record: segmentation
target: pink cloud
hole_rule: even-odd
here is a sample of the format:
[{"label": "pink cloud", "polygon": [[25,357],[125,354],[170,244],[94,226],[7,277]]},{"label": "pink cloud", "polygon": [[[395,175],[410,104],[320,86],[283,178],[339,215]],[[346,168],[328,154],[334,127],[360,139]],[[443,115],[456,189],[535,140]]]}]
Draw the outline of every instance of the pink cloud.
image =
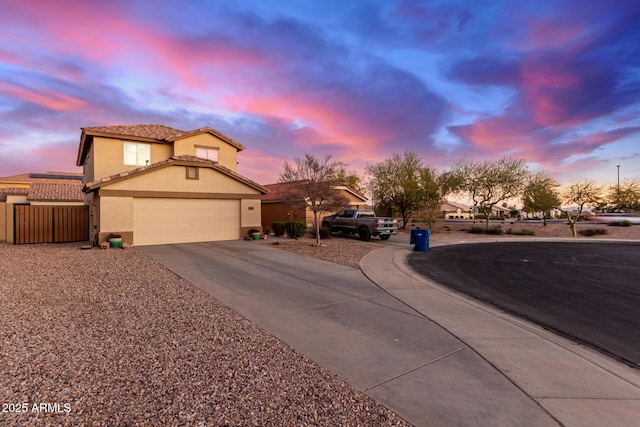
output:
[{"label": "pink cloud", "polygon": [[[255,149],[247,149],[239,154],[238,159],[238,172],[243,175],[261,184],[268,184],[277,182],[279,178],[279,174],[283,171],[284,158],[276,155],[267,150]],[[290,161],[291,159],[286,159]]]},{"label": "pink cloud", "polygon": [[9,96],[39,105],[46,108],[57,111],[68,111],[77,110],[86,106],[86,102],[77,98],[50,90],[40,88],[36,91],[0,82],[0,92]]},{"label": "pink cloud", "polygon": [[599,148],[617,141],[629,135],[640,133],[640,128],[622,128],[609,131],[599,131],[583,136],[574,138],[567,143],[555,144],[550,145],[548,152],[550,156],[558,159],[562,159],[573,155],[586,154],[590,153]]},{"label": "pink cloud", "polygon": [[[249,96],[231,96],[227,98],[228,105],[237,110],[267,117],[276,117],[286,121],[292,121],[298,119],[311,124],[312,128],[306,126],[292,132],[295,144],[301,147],[312,145],[346,145],[351,147],[358,146],[374,145],[383,137],[378,133],[361,126],[348,118],[341,110],[332,108],[332,102],[326,100],[318,101],[308,98],[302,95],[285,95],[277,98],[253,94]],[[320,133],[318,129],[324,130]]]},{"label": "pink cloud", "polygon": [[529,105],[536,123],[547,126],[576,124],[586,121],[586,117],[579,118],[570,116],[567,108],[565,97],[581,89],[582,82],[579,76],[567,69],[563,63],[557,62],[553,63],[529,62],[522,65],[522,92],[524,99]]},{"label": "pink cloud", "polygon": [[507,145],[512,148],[517,144],[530,135],[536,129],[526,120],[518,120],[508,116],[502,116],[485,119],[481,119],[472,124],[459,126],[452,126],[448,129],[480,149],[490,151],[503,151]]},{"label": "pink cloud", "polygon": [[[15,21],[29,22],[31,26],[37,25],[40,31],[21,45],[29,44],[40,49],[45,48],[49,55],[62,54],[71,57],[79,56],[86,60],[99,63],[108,67],[115,63],[123,63],[139,72],[148,73],[153,69],[153,74],[167,73],[181,86],[194,89],[203,89],[214,83],[219,84],[219,80],[211,79],[204,71],[215,72],[219,75],[233,76],[243,67],[256,67],[266,64],[268,57],[257,50],[243,46],[234,40],[225,40],[212,36],[178,36],[168,32],[171,27],[154,27],[142,22],[125,18],[126,14],[118,11],[130,5],[126,3],[81,2],[65,1],[53,2],[20,2],[12,6]],[[20,61],[22,66],[38,67],[43,58],[17,59],[14,54],[10,59]],[[37,34],[46,34],[46,37],[38,38]],[[6,51],[2,56],[10,56]]]}]

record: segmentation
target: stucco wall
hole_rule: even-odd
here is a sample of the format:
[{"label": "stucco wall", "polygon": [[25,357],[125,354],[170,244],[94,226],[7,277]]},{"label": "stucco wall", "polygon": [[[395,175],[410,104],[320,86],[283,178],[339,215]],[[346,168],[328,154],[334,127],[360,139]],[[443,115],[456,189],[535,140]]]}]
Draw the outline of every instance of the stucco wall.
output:
[{"label": "stucco wall", "polygon": [[199,179],[196,180],[186,179],[186,166],[168,166],[168,167],[103,186],[104,189],[115,190],[148,191],[178,192],[217,193],[250,194],[259,194],[259,192],[236,180],[210,168],[199,168]]},{"label": "stucco wall", "polygon": [[7,199],[6,203],[9,204],[29,204],[29,202],[27,198],[27,195],[7,195]]},{"label": "stucco wall", "polygon": [[364,207],[366,202],[364,201],[360,198],[350,193],[345,191],[343,194],[349,199],[350,205],[353,208],[362,208]]},{"label": "stucco wall", "polygon": [[234,171],[237,171],[237,149],[226,142],[209,133],[204,133],[181,139],[174,142],[174,155],[187,155],[196,156],[196,146],[203,147],[210,147],[213,149],[218,149],[218,162],[223,166]]},{"label": "stucco wall", "polygon": [[241,202],[240,212],[241,214],[241,227],[261,227],[261,201],[258,199],[242,199]]},{"label": "stucco wall", "polygon": [[[262,204],[261,211],[262,216],[261,221],[263,228],[272,228],[271,224],[275,221],[298,221],[309,222],[308,216],[303,209],[286,207],[281,203],[266,203]],[[312,219],[312,212],[311,217]]]},{"label": "stucco wall", "polygon": [[84,182],[87,183],[91,182],[95,180],[95,165],[93,160],[94,158],[95,144],[91,144],[85,158],[85,162],[83,165],[83,174]]},{"label": "stucco wall", "polygon": [[[94,137],[93,144],[94,167],[93,179],[84,182],[87,182],[113,175],[129,170],[138,168],[140,166],[130,165],[124,165],[124,142],[127,141],[137,142],[134,140],[116,139],[100,137]],[[173,155],[172,151],[171,144],[150,143],[150,151],[151,163],[155,163],[167,159]]]},{"label": "stucco wall", "polygon": [[99,199],[101,215],[100,216],[100,224],[99,228],[101,233],[116,232],[133,232],[133,197],[117,197],[101,196]]}]

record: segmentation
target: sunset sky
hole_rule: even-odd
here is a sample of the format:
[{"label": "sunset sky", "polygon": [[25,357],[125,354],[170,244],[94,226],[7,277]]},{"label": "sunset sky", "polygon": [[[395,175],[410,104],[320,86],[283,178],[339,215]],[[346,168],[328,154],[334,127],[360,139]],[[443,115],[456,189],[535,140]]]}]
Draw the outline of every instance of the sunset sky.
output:
[{"label": "sunset sky", "polygon": [[248,147],[239,156],[239,172],[263,185],[277,181],[283,162],[310,153],[320,156],[331,154],[361,174],[365,165],[408,150],[418,153],[425,163],[445,170],[458,159],[498,159],[508,154],[527,159],[533,169],[544,168],[563,183],[592,177],[604,184],[614,184],[619,164],[621,179],[640,177],[640,4],[639,0],[574,1],[332,0],[138,1],[0,0],[0,177],[26,172],[79,171],[75,163],[81,127],[123,124],[165,124],[185,131],[210,125]]}]

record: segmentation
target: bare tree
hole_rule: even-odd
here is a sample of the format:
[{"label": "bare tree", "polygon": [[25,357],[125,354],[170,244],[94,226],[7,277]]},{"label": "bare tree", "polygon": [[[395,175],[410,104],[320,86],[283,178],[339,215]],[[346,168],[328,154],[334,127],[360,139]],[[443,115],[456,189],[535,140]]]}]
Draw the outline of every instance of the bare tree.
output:
[{"label": "bare tree", "polygon": [[543,226],[546,226],[546,217],[549,212],[560,205],[560,199],[557,190],[560,184],[552,177],[545,172],[538,172],[530,175],[526,186],[523,193],[523,211],[531,213],[541,213],[543,220]]},{"label": "bare tree", "polygon": [[314,217],[314,223],[316,238],[316,245],[320,246],[320,213],[329,212],[349,205],[349,201],[340,190],[335,189],[339,168],[346,166],[341,162],[331,160],[333,156],[327,155],[324,160],[319,160],[312,155],[306,153],[304,158],[295,158],[294,164],[284,163],[284,169],[280,176],[280,182],[295,183],[282,193],[282,200],[291,207],[308,208],[312,210]]},{"label": "bare tree", "polygon": [[487,230],[490,225],[490,217],[494,206],[513,198],[519,197],[526,186],[530,172],[523,158],[506,157],[497,161],[483,161],[475,162],[464,160],[459,161],[453,165],[452,172],[460,182],[459,191],[468,195],[473,201],[475,208],[485,215]]},{"label": "bare tree", "polygon": [[602,198],[602,188],[593,180],[585,180],[572,183],[562,194],[564,203],[569,204],[568,208],[561,209],[567,216],[573,237],[577,237],[577,233],[576,224],[581,215],[585,206],[589,205],[591,206],[599,204]]}]

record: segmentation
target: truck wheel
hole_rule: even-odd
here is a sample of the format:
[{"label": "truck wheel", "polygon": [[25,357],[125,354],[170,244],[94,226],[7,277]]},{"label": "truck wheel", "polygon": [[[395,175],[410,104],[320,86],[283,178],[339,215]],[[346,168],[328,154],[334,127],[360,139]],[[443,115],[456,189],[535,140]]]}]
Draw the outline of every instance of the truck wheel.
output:
[{"label": "truck wheel", "polygon": [[389,234],[383,234],[385,235],[380,235],[380,239],[383,240],[387,240],[391,237],[390,236]]},{"label": "truck wheel", "polygon": [[358,230],[358,234],[361,241],[369,241],[371,238],[368,228],[363,227]]}]

